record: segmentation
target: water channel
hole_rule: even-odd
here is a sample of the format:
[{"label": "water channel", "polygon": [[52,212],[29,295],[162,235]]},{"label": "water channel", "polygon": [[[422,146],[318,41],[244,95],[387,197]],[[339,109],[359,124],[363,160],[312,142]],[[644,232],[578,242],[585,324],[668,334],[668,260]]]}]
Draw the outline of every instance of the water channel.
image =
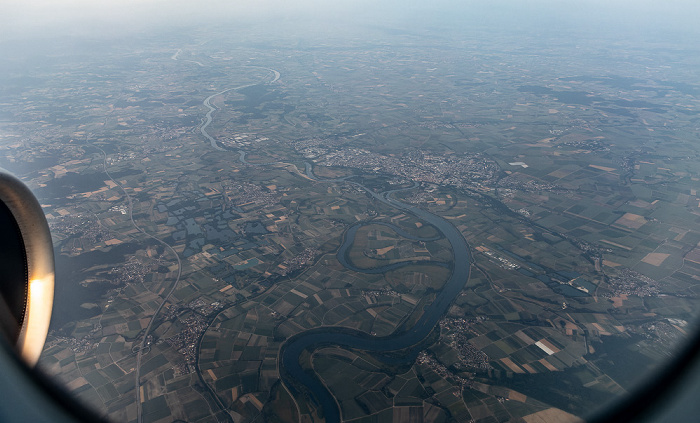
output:
[{"label": "water channel", "polygon": [[[427,337],[453,301],[464,287],[469,277],[472,259],[467,242],[457,228],[441,217],[422,209],[401,202],[392,198],[392,194],[404,189],[392,190],[379,194],[355,182],[351,182],[361,187],[373,198],[392,207],[412,215],[434,226],[450,243],[453,253],[452,271],[451,275],[432,303],[425,308],[422,315],[415,325],[401,332],[383,337],[372,336],[366,333],[346,328],[325,327],[306,331],[292,337],[283,345],[281,353],[280,371],[284,384],[295,392],[295,386],[302,385],[309,391],[322,410],[327,423],[337,423],[341,421],[340,410],[334,397],[316,375],[308,373],[300,366],[299,357],[305,349],[311,351],[323,346],[337,346],[380,354],[400,350],[407,350],[400,361],[409,362],[414,360],[422,346],[415,347]],[[349,230],[339,251],[346,251],[355,238]],[[311,164],[306,164],[306,172],[308,176],[318,180],[313,174]],[[352,266],[351,270],[369,273],[373,269],[361,269]],[[340,262],[347,265],[344,259]],[[360,227],[356,225],[354,232]]]}]

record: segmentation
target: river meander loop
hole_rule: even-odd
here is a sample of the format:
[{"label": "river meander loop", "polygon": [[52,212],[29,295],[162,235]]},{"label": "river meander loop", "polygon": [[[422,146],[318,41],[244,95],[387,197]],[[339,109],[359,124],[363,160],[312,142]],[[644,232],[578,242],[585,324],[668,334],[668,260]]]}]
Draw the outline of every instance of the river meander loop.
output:
[{"label": "river meander loop", "polygon": [[[424,312],[414,326],[388,336],[378,337],[352,329],[336,327],[324,327],[305,331],[290,338],[281,348],[280,374],[284,384],[293,392],[298,392],[295,386],[303,385],[313,400],[322,408],[326,423],[337,423],[341,421],[340,410],[335,399],[326,387],[316,375],[305,371],[299,363],[300,354],[305,350],[312,351],[323,346],[335,346],[381,354],[401,350],[410,350],[403,357],[406,362],[414,361],[418,351],[411,350],[427,337],[453,301],[465,286],[470,274],[472,259],[468,244],[459,230],[446,220],[439,216],[414,206],[406,204],[392,198],[391,194],[401,190],[393,190],[378,194],[359,184],[351,182],[361,187],[373,198],[385,204],[414,216],[434,226],[449,242],[454,255],[451,267],[451,275],[432,303],[425,307]],[[366,272],[372,269],[363,269],[353,268],[352,270]],[[310,165],[306,166],[307,175],[311,173]],[[346,242],[351,240],[346,234]]]}]

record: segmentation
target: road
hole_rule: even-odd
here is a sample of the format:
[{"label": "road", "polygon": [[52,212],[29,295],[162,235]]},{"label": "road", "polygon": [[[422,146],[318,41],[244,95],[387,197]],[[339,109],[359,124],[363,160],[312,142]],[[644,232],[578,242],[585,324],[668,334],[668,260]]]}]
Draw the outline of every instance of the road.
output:
[{"label": "road", "polygon": [[137,414],[137,422],[142,423],[142,414],[140,386],[140,368],[143,352],[146,347],[146,340],[158,315],[177,287],[181,276],[182,268],[181,260],[178,253],[170,245],[158,238],[148,233],[136,223],[133,217],[133,203],[131,197],[122,184],[112,177],[107,168],[107,157],[106,153],[102,148],[92,145],[103,154],[103,169],[108,178],[121,189],[124,193],[128,203],[128,212],[129,218],[132,224],[140,233],[162,245],[174,255],[177,261],[178,268],[176,277],[170,289],[152,316],[146,328],[140,345],[138,349],[135,370],[135,382]]}]

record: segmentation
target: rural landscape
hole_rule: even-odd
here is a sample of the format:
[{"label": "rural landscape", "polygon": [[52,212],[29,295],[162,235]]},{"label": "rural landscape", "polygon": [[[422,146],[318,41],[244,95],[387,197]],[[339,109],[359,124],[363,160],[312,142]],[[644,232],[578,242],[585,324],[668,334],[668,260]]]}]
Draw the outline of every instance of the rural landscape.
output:
[{"label": "rural landscape", "polygon": [[272,29],[263,26],[202,28],[186,33],[133,34],[120,40],[56,39],[26,55],[26,46],[3,43],[0,70],[0,165],[21,177],[38,196],[52,231],[56,260],[56,296],[51,329],[39,367],[84,404],[115,422],[528,422],[573,422],[632,390],[645,374],[673,357],[676,346],[694,332],[700,293],[700,85],[696,79],[700,54],[684,53],[698,47],[667,43],[641,44],[602,33],[585,38],[559,38],[553,29],[535,37],[477,27],[400,30],[385,26],[340,28],[324,37],[296,27],[293,38],[284,24]]}]

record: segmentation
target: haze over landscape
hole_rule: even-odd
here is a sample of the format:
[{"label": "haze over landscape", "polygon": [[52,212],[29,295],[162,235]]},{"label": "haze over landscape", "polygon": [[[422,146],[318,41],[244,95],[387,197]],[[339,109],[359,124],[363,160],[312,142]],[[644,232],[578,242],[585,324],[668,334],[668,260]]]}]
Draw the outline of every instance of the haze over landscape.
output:
[{"label": "haze over landscape", "polygon": [[674,356],[675,346],[695,332],[700,290],[700,144],[698,6],[695,2],[572,1],[486,2],[238,2],[74,2],[3,2],[0,16],[0,164],[31,186],[46,212],[55,242],[57,289],[51,329],[39,366],[85,404],[116,422],[569,422],[578,421],[629,392],[646,374]]}]

